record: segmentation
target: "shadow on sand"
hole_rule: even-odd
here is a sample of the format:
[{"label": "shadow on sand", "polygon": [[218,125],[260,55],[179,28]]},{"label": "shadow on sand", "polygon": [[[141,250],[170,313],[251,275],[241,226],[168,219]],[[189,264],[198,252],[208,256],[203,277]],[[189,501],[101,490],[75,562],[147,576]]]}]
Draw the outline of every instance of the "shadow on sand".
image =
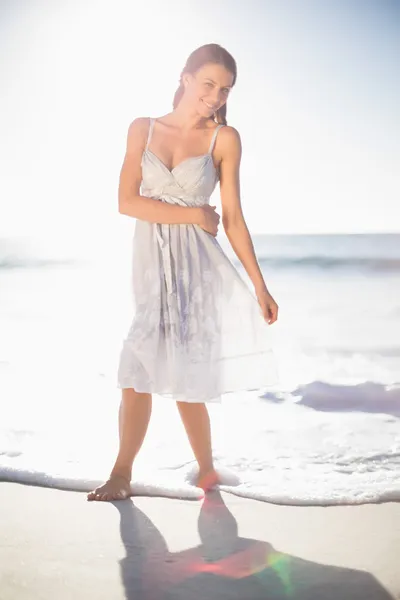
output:
[{"label": "shadow on sand", "polygon": [[114,503],[120,514],[120,532],[127,556],[120,561],[121,576],[127,600],[206,600],[229,599],[244,600],[394,600],[372,575],[366,572],[315,563],[277,551],[270,544],[260,540],[240,537],[236,520],[226,506],[219,492],[214,490],[206,495],[198,519],[198,530],[202,544],[179,552],[170,552],[160,532],[146,515],[136,507],[131,499]]}]

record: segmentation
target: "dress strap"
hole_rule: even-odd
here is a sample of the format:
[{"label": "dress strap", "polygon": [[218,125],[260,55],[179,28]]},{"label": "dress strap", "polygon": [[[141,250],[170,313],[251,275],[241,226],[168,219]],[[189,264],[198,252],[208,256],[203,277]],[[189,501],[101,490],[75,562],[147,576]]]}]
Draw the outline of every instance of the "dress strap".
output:
[{"label": "dress strap", "polygon": [[211,154],[213,150],[216,139],[218,132],[224,125],[225,124],[219,124],[215,129],[212,137],[210,146],[208,154]]},{"label": "dress strap", "polygon": [[154,126],[154,123],[155,119],[150,117],[149,120],[150,122],[149,127],[147,140],[146,145],[146,150],[147,150],[151,139]]}]

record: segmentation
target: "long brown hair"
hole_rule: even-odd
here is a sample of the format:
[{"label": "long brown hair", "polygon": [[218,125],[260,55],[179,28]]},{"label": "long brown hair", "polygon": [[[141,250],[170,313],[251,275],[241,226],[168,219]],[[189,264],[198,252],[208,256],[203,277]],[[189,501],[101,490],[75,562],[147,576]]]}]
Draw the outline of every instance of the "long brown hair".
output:
[{"label": "long brown hair", "polygon": [[[189,73],[193,75],[203,66],[208,63],[221,64],[233,75],[233,81],[232,86],[235,84],[237,76],[237,68],[235,60],[227,50],[217,44],[206,44],[194,50],[189,56],[181,73],[180,81],[180,85],[175,93],[173,101],[173,109],[177,107],[183,95],[185,90],[182,79],[184,73]],[[226,102],[222,107],[217,110],[213,119],[218,123],[227,124],[226,116],[227,110]]]}]

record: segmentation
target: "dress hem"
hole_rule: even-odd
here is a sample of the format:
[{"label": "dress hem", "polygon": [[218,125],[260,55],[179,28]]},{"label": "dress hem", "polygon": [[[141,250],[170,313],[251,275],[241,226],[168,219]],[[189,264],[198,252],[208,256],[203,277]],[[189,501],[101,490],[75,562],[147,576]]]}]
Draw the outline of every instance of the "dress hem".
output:
[{"label": "dress hem", "polygon": [[144,393],[155,394],[159,396],[167,398],[171,400],[193,403],[222,402],[222,395],[229,394],[258,391],[264,388],[271,388],[279,384],[279,379],[274,380],[256,387],[247,387],[223,390],[222,390],[215,395],[200,399],[199,398],[193,399],[185,398],[185,392],[180,393],[178,392],[169,392],[157,391],[154,389],[137,389],[133,382],[125,383],[118,383],[117,388],[122,390],[125,389],[133,389],[138,393]]}]

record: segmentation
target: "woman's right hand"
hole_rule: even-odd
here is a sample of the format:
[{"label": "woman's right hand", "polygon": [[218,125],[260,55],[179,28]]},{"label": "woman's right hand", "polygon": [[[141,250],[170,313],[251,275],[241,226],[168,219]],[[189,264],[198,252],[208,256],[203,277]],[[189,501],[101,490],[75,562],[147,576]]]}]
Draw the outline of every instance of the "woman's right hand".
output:
[{"label": "woman's right hand", "polygon": [[216,211],[216,206],[206,205],[200,207],[200,214],[199,225],[201,228],[215,237],[217,236],[220,219],[219,215]]}]

